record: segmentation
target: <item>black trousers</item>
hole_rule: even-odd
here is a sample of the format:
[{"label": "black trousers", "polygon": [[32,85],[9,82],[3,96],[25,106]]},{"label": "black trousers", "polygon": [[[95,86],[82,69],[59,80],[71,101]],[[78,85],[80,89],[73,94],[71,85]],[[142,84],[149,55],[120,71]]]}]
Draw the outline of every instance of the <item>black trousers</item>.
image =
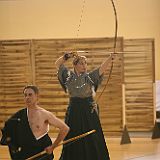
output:
[{"label": "black trousers", "polygon": [[70,99],[70,103],[67,110],[65,120],[66,124],[70,127],[70,130],[65,140],[82,134],[92,130],[96,130],[96,132],[70,144],[67,144],[63,146],[62,152],[60,160],[110,160],[108,150],[105,141],[100,122],[99,117],[96,111],[97,110],[93,110],[93,106],[94,102],[92,97],[82,98],[74,97]]}]

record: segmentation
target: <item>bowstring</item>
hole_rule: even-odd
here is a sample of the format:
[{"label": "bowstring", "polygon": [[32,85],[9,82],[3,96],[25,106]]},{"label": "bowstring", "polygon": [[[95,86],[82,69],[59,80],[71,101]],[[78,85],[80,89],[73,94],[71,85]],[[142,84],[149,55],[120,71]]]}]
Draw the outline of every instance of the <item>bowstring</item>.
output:
[{"label": "bowstring", "polygon": [[[78,41],[80,30],[83,18],[84,12],[86,1],[87,0],[83,0],[82,3],[81,11],[78,25],[76,31],[76,38],[75,42],[77,40]],[[51,74],[50,78],[47,80],[47,84],[48,83],[53,79],[54,75],[55,74]],[[76,42],[75,44],[75,53],[77,49],[78,48]]]},{"label": "bowstring", "polygon": [[[86,4],[86,0],[83,0],[82,3],[82,5],[80,15],[79,21],[76,32],[76,40],[78,41],[80,30],[83,18],[84,14],[85,4]],[[75,51],[76,51],[78,47],[76,43],[75,44]]]},{"label": "bowstring", "polygon": [[79,34],[82,21],[83,18],[85,5],[86,1],[84,0],[83,0],[82,5],[80,17],[78,26],[77,27],[77,32],[76,30],[77,34],[76,32],[76,38],[79,38]]}]

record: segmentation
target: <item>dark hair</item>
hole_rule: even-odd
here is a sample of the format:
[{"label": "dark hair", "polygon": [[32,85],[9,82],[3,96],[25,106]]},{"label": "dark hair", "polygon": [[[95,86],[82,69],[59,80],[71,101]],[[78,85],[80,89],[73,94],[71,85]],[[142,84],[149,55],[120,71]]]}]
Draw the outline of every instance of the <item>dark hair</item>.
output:
[{"label": "dark hair", "polygon": [[37,86],[33,85],[26,85],[23,90],[23,95],[24,93],[24,91],[29,88],[33,90],[35,94],[38,94],[39,92],[39,90]]},{"label": "dark hair", "polygon": [[84,60],[86,63],[87,58],[84,56],[76,56],[73,60],[73,65],[77,65],[79,61]]}]

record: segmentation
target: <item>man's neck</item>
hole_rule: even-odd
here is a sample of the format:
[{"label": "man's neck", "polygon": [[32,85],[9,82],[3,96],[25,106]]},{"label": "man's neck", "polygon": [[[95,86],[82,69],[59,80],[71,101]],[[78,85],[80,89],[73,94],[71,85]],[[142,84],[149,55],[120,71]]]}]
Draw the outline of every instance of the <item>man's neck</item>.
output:
[{"label": "man's neck", "polygon": [[36,110],[40,107],[37,105],[33,105],[32,106],[28,106],[26,107],[30,110]]}]

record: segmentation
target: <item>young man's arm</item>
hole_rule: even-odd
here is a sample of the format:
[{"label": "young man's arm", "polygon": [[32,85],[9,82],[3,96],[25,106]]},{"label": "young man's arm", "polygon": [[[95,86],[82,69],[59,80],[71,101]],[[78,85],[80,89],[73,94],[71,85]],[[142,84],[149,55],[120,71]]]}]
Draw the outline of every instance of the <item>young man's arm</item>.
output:
[{"label": "young man's arm", "polygon": [[47,112],[48,120],[49,124],[57,128],[59,128],[59,132],[57,137],[51,146],[46,148],[47,153],[52,153],[52,151],[53,151],[55,147],[57,147],[60,142],[64,140],[64,139],[68,133],[69,132],[69,128],[65,123],[50,112]]}]

